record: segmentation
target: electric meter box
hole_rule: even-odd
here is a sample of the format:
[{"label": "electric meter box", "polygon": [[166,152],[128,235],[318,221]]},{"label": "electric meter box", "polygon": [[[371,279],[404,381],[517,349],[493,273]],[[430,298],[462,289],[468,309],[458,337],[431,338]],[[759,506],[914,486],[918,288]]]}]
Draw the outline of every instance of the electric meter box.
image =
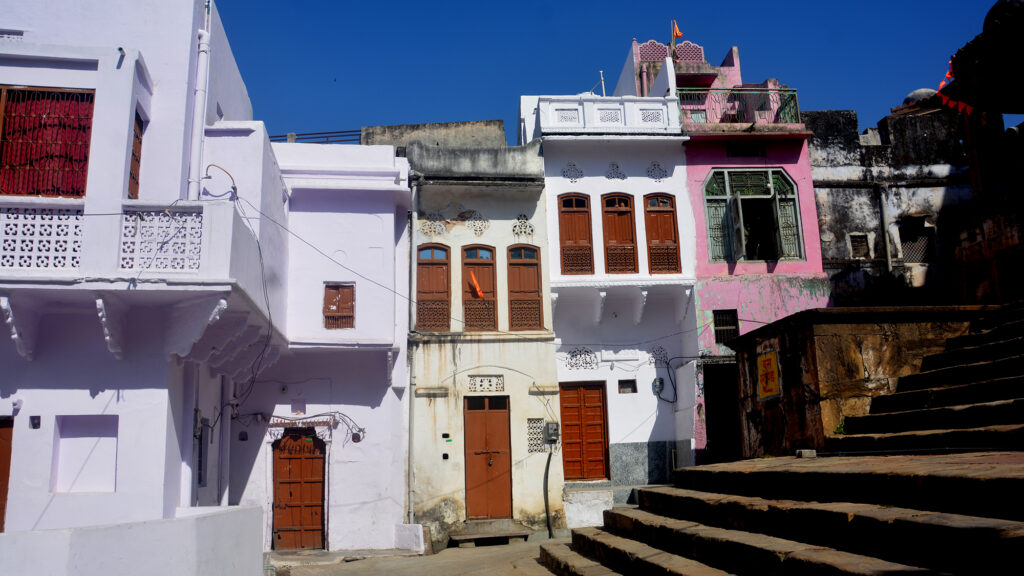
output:
[{"label": "electric meter box", "polygon": [[549,421],[545,423],[543,431],[543,439],[545,444],[555,444],[558,442],[559,432],[559,422]]}]

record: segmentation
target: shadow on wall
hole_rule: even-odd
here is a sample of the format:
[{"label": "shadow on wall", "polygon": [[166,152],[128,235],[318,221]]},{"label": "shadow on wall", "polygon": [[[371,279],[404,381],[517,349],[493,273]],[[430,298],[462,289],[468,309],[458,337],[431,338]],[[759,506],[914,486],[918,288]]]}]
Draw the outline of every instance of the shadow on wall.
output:
[{"label": "shadow on wall", "polygon": [[[386,445],[392,433],[385,418],[369,422],[369,410],[380,408],[391,388],[386,383],[386,355],[380,351],[333,351],[329,352],[291,352],[257,380],[253,391],[238,408],[238,418],[232,421],[231,443],[230,505],[238,504],[253,474],[263,473],[263,463],[258,461],[266,440],[269,416],[308,417],[314,419],[317,414],[337,411],[353,418],[354,424],[340,423],[333,431],[334,451],[350,444],[356,426],[366,429],[360,440],[368,439]],[[303,416],[294,415],[295,410],[302,410]],[[355,416],[349,415],[349,411],[361,413]],[[241,385],[243,392],[247,383]]]}]

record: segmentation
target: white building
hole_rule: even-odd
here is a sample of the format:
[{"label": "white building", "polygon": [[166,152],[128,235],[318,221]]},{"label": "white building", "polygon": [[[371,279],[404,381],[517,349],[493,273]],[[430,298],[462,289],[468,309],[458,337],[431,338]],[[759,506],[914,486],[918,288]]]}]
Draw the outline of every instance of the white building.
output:
[{"label": "white building", "polygon": [[628,499],[633,486],[669,481],[671,469],[691,464],[692,419],[676,417],[691,414],[696,401],[692,373],[696,347],[692,295],[695,273],[694,220],[686,190],[686,177],[678,106],[674,98],[582,96],[524,96],[521,100],[520,142],[541,138],[545,164],[545,203],[549,247],[545,261],[550,276],[554,328],[557,338],[557,371],[563,439],[566,514],[569,527],[602,523],[601,510]]},{"label": "white building", "polygon": [[0,345],[0,455],[11,454],[0,465],[0,497],[0,573],[38,572],[87,574],[103,570],[105,552],[116,545],[137,571],[252,575],[260,568],[260,551],[272,548],[384,549],[423,546],[419,527],[404,526],[407,418],[405,339],[408,327],[408,164],[389,147],[271,144],[262,123],[253,121],[251,106],[214,5],[201,2],[58,1],[6,5],[0,53],[0,305],[11,339]]}]

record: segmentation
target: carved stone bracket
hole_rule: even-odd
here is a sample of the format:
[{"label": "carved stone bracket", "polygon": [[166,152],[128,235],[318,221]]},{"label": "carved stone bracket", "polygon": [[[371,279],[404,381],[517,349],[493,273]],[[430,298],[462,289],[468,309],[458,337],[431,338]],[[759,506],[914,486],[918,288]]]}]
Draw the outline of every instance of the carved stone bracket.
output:
[{"label": "carved stone bracket", "polygon": [[533,225],[529,221],[528,217],[524,214],[518,214],[517,221],[513,226],[513,235],[517,237],[524,236],[533,236],[535,230]]},{"label": "carved stone bracket", "polygon": [[634,314],[634,323],[638,325],[641,323],[643,316],[648,296],[648,290],[640,289]]},{"label": "carved stone bracket", "polygon": [[577,347],[570,351],[567,356],[566,363],[567,368],[571,370],[592,370],[598,368],[598,361],[596,353],[585,347]]},{"label": "carved stone bracket", "polygon": [[605,305],[607,297],[607,291],[601,290],[597,290],[597,298],[595,316],[595,324],[600,324],[602,318]]},{"label": "carved stone bracket", "polygon": [[225,312],[205,330],[200,340],[192,346],[188,359],[201,363],[209,361],[215,353],[225,350],[231,341],[235,339],[245,330],[249,317],[249,312]]},{"label": "carved stone bracket", "polygon": [[39,317],[38,311],[33,307],[12,304],[8,296],[0,296],[0,311],[19,355],[28,360],[33,360],[34,352],[38,333]]},{"label": "carved stone bracket", "polygon": [[[253,372],[257,376],[268,368],[274,365],[280,357],[281,351],[279,346],[271,346],[263,353],[264,342],[261,340],[249,348],[249,350],[256,349],[256,354],[250,360],[239,367],[234,373],[229,375],[235,382],[248,380],[253,377]],[[262,352],[262,358],[259,356]]]},{"label": "carved stone bracket", "polygon": [[123,359],[124,353],[124,342],[127,320],[127,308],[109,297],[96,297],[96,303],[97,311],[108,350],[119,360]]},{"label": "carved stone bracket", "polygon": [[652,161],[650,165],[647,169],[647,174],[649,177],[657,182],[661,182],[665,178],[667,177],[667,171],[656,161]]},{"label": "carved stone bracket", "polygon": [[551,308],[551,312],[552,316],[554,316],[556,308],[557,303],[559,298],[559,294],[554,292],[550,293]]},{"label": "carved stone bracket", "polygon": [[566,166],[562,170],[562,176],[570,181],[570,182],[575,183],[583,177],[584,175],[583,171],[573,162],[568,162]]},{"label": "carved stone bracket", "polygon": [[398,356],[400,351],[396,348],[391,348],[386,351],[386,360],[385,367],[386,381],[387,385],[396,388],[403,389],[407,386],[406,382],[394,383],[392,377],[392,373]]},{"label": "carved stone bracket", "polygon": [[167,333],[165,351],[168,355],[188,356],[203,336],[209,327],[219,321],[222,315],[227,308],[227,300],[222,297],[212,297],[196,301],[179,303],[171,307],[167,320]]},{"label": "carved stone bracket", "polygon": [[606,178],[612,180],[625,180],[626,176],[620,169],[618,164],[613,162],[614,163],[609,163],[608,169],[606,173]]},{"label": "carved stone bracket", "polygon": [[260,338],[261,330],[259,326],[248,325],[243,329],[222,348],[213,354],[210,358],[210,364],[214,370],[226,375],[228,374],[227,367],[236,356],[240,354]]},{"label": "carved stone bracket", "polygon": [[692,287],[683,287],[679,299],[679,305],[677,311],[677,317],[676,319],[677,323],[682,324],[686,319],[688,314],[690,301],[692,298]]}]

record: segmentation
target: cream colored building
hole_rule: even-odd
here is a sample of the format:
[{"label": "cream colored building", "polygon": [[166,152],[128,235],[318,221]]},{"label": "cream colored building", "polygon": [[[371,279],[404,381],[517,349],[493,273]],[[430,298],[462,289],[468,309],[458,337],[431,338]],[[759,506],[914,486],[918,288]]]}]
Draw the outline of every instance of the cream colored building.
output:
[{"label": "cream colored building", "polygon": [[[460,534],[547,531],[548,512],[553,528],[564,527],[562,459],[557,445],[544,444],[543,425],[560,419],[550,292],[545,265],[548,249],[543,185],[544,173],[539,142],[507,148],[498,123],[472,123],[390,128],[384,140],[405,148],[413,173],[411,308],[410,358],[412,405],[410,440],[410,508],[415,522],[428,526],[435,547]],[[545,505],[545,468],[551,454],[547,477],[548,509]]]}]

